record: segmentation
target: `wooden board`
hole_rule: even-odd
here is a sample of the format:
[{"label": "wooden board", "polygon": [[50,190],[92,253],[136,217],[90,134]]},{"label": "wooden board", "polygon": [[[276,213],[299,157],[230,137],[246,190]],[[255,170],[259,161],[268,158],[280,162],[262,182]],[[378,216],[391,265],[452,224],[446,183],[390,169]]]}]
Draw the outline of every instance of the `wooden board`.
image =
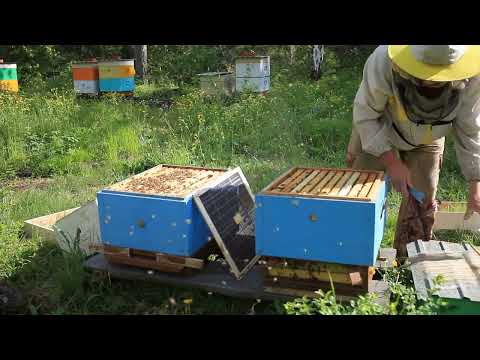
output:
[{"label": "wooden board", "polygon": [[223,169],[216,169],[198,168],[186,166],[159,165],[144,172],[133,176],[125,180],[110,186],[106,190],[130,193],[159,195],[182,198],[193,192],[210,181],[213,181],[227,171]]},{"label": "wooden board", "polygon": [[[153,269],[168,272],[180,272],[186,269],[192,269],[201,270],[204,266],[204,262],[208,253],[202,249],[193,257],[185,257],[168,254],[150,252],[146,251],[128,248],[121,248],[105,245],[92,244],[90,247],[92,251],[95,251],[103,254],[107,260],[112,263],[132,266],[147,269]],[[207,244],[208,249],[212,250],[211,244]]]},{"label": "wooden board", "polygon": [[358,196],[361,197],[368,197],[368,195],[370,191],[377,176],[376,174],[370,174],[367,179],[363,187]]},{"label": "wooden board", "polygon": [[[265,270],[264,266],[258,265],[255,266],[239,280],[234,279],[229,272],[229,268],[226,263],[216,262],[208,262],[203,270],[186,275],[164,273],[156,272],[150,273],[144,269],[108,263],[103,254],[98,254],[91,257],[85,261],[84,265],[89,271],[106,272],[113,278],[138,281],[145,281],[159,284],[189,288],[194,288],[236,298],[272,300],[290,300],[304,295],[309,296],[313,296],[307,292],[299,290],[295,290],[296,293],[283,293],[278,289],[270,290],[266,288],[264,282]],[[378,302],[382,304],[388,304],[389,293],[388,288],[384,282],[373,280],[370,291],[378,294]],[[340,294],[336,294],[338,300],[344,299]]]},{"label": "wooden board", "polygon": [[[427,242],[418,240],[414,242],[407,244],[407,248],[411,270],[417,292],[421,298],[426,298],[428,289],[429,288],[439,287],[438,296],[451,299],[466,299],[476,302],[480,302],[480,255],[475,248],[468,244],[451,243],[442,241],[429,241]],[[433,279],[438,276],[443,276],[443,282],[438,286],[433,285]]]},{"label": "wooden board", "polygon": [[340,196],[347,196],[354,185],[360,176],[360,172],[356,172],[352,174],[352,175],[349,179],[339,191],[337,195]]},{"label": "wooden board", "polygon": [[336,196],[345,184],[352,176],[355,173],[346,172],[343,176],[334,187],[333,187],[329,193],[329,195]]},{"label": "wooden board", "polygon": [[322,180],[327,175],[328,171],[324,170],[321,170],[315,178],[306,186],[299,192],[307,194],[319,184]]},{"label": "wooden board", "polygon": [[77,232],[80,231],[78,238],[78,247],[87,255],[91,255],[92,251],[89,246],[92,244],[101,244],[101,238],[99,225],[98,210],[96,201],[92,201],[76,209],[57,221],[53,226],[57,242],[57,243],[63,251],[70,252],[76,248]]},{"label": "wooden board", "polygon": [[51,214],[27,220],[24,223],[23,230],[27,238],[30,238],[36,235],[40,237],[45,241],[53,243],[57,241],[55,232],[53,226],[61,219],[70,214],[80,208],[74,208]]},{"label": "wooden board", "polygon": [[331,171],[327,171],[325,175],[319,183],[315,186],[311,188],[309,193],[304,195],[314,195],[320,193],[320,191],[324,188],[326,184],[330,182],[330,180],[334,177],[335,173],[336,172]]},{"label": "wooden board", "polygon": [[373,184],[368,194],[368,196],[373,202],[376,198],[382,182],[384,181],[383,176],[377,176],[377,178],[375,179]]},{"label": "wooden board", "polygon": [[299,192],[310,182],[316,177],[319,172],[318,170],[315,170],[308,176],[298,185],[291,191],[294,192]]},{"label": "wooden board", "polygon": [[467,207],[467,202],[442,202],[439,206],[439,210],[435,215],[434,230],[464,230],[480,232],[480,215],[475,212],[469,220],[465,220],[464,217]]},{"label": "wooden board", "polygon": [[368,178],[369,174],[365,173],[360,173],[360,175],[355,183],[352,188],[347,195],[347,196],[356,197],[358,196]]},{"label": "wooden board", "polygon": [[290,192],[299,184],[313,171],[310,170],[303,170],[300,174],[299,176],[298,176],[285,187],[283,191],[286,192]]},{"label": "wooden board", "polygon": [[338,199],[368,201],[374,201],[381,185],[384,180],[383,172],[347,169],[315,168],[302,167],[292,168],[292,169],[273,182],[262,191],[261,194],[274,195],[287,195]]}]

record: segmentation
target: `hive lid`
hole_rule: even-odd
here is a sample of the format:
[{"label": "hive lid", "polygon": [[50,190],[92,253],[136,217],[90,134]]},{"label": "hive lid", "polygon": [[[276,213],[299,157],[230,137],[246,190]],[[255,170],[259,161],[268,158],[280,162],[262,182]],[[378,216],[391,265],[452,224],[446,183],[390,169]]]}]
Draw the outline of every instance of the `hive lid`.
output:
[{"label": "hive lid", "polygon": [[[407,249],[409,260],[412,264],[411,269],[415,287],[419,297],[425,299],[428,295],[428,289],[439,288],[437,295],[443,298],[460,299],[467,299],[471,301],[480,302],[480,276],[479,272],[480,264],[480,252],[469,244],[462,244],[440,241],[423,241],[419,240],[407,244]],[[440,274],[444,280],[442,284],[434,286],[433,279]]]},{"label": "hive lid", "polygon": [[269,195],[278,195],[333,199],[344,200],[369,201],[374,201],[377,197],[380,186],[384,181],[384,173],[379,171],[368,171],[348,169],[314,168],[300,167],[295,167],[288,171],[266,187],[261,193]]},{"label": "hive lid", "polygon": [[256,256],[255,239],[255,207],[254,196],[240,168],[236,168],[221,176],[215,184],[201,190],[195,194],[193,198],[231,270],[237,279],[242,278],[261,256]]},{"label": "hive lid", "polygon": [[11,62],[6,62],[2,59],[0,59],[0,66],[5,65],[15,65],[15,66],[18,64]]},{"label": "hive lid", "polygon": [[99,61],[95,58],[90,58],[92,59],[88,59],[81,61],[75,61],[71,63],[73,64],[97,64],[98,62]]},{"label": "hive lid", "polygon": [[130,62],[135,60],[133,59],[125,59],[118,57],[119,58],[113,57],[109,59],[103,59],[98,62],[101,63],[108,63],[125,62]]},{"label": "hive lid", "polygon": [[103,190],[107,192],[119,192],[133,194],[177,198],[183,199],[189,197],[196,191],[205,186],[227,171],[225,169],[170,165],[162,164],[110,186]]},{"label": "hive lid", "polygon": [[198,76],[216,76],[231,75],[234,73],[232,72],[208,72],[204,73],[200,73],[196,75]]}]

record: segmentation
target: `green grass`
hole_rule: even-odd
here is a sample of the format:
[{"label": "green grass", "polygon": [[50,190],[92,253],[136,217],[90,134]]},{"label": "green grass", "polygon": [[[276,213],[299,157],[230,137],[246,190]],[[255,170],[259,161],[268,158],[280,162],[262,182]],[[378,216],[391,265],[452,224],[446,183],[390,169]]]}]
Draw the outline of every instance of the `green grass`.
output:
[{"label": "green grass", "polygon": [[[343,167],[345,151],[351,128],[352,102],[361,77],[361,63],[329,72],[318,82],[294,79],[279,72],[272,79],[272,90],[267,97],[246,94],[230,99],[205,98],[195,87],[183,87],[178,91],[153,85],[139,86],[135,94],[140,97],[173,97],[175,105],[169,110],[115,97],[105,97],[99,100],[76,99],[68,84],[53,90],[44,87],[26,91],[17,96],[0,94],[0,265],[0,279],[6,279],[26,293],[27,304],[21,313],[43,314],[247,314],[255,304],[256,313],[276,313],[282,308],[279,303],[258,303],[254,300],[237,300],[199,291],[124,281],[116,281],[86,273],[78,256],[67,256],[54,246],[44,243],[39,238],[23,239],[21,229],[24,220],[78,206],[95,199],[95,193],[103,187],[160,163],[222,167],[241,166],[255,192],[292,166],[307,166]],[[460,175],[451,143],[449,143],[439,194],[445,200],[465,200],[465,183]],[[392,245],[396,213],[400,199],[397,194],[390,194],[388,227],[383,246]],[[466,234],[447,234],[456,241],[466,240],[479,244],[478,240]],[[191,304],[183,303],[184,299],[193,299]],[[48,177],[48,182],[38,181]]]}]

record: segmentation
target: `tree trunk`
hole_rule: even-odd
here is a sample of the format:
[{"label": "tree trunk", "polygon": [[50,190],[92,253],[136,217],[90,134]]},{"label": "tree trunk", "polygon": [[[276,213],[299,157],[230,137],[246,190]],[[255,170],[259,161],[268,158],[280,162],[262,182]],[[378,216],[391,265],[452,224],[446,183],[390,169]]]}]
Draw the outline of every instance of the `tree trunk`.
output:
[{"label": "tree trunk", "polygon": [[324,45],[313,45],[313,61],[312,74],[312,78],[315,80],[319,80],[322,74],[322,71],[321,66],[323,62],[324,56]]},{"label": "tree trunk", "polygon": [[135,60],[135,69],[136,75],[139,79],[143,80],[147,79],[148,72],[147,51],[147,45],[129,45],[130,51],[133,56]]},{"label": "tree trunk", "polygon": [[293,65],[295,61],[296,46],[294,45],[290,45],[290,65]]}]

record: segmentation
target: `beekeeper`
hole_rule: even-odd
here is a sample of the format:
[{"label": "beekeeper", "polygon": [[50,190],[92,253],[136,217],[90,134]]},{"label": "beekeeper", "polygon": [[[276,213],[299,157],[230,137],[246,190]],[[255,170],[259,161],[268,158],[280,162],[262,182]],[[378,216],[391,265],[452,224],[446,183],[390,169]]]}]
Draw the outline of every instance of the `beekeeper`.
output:
[{"label": "beekeeper", "polygon": [[[355,98],[353,109],[353,129],[347,153],[347,164],[356,169],[385,170],[394,189],[403,194],[396,230],[394,245],[400,257],[406,257],[406,244],[417,239],[431,240],[435,213],[437,209],[436,194],[444,149],[445,136],[451,132],[454,136],[457,160],[468,185],[468,206],[465,216],[467,220],[474,212],[480,212],[480,75],[480,45],[390,45],[377,47],[365,64],[362,81]],[[426,195],[421,205],[415,204],[409,192],[410,187],[422,192]]]}]

